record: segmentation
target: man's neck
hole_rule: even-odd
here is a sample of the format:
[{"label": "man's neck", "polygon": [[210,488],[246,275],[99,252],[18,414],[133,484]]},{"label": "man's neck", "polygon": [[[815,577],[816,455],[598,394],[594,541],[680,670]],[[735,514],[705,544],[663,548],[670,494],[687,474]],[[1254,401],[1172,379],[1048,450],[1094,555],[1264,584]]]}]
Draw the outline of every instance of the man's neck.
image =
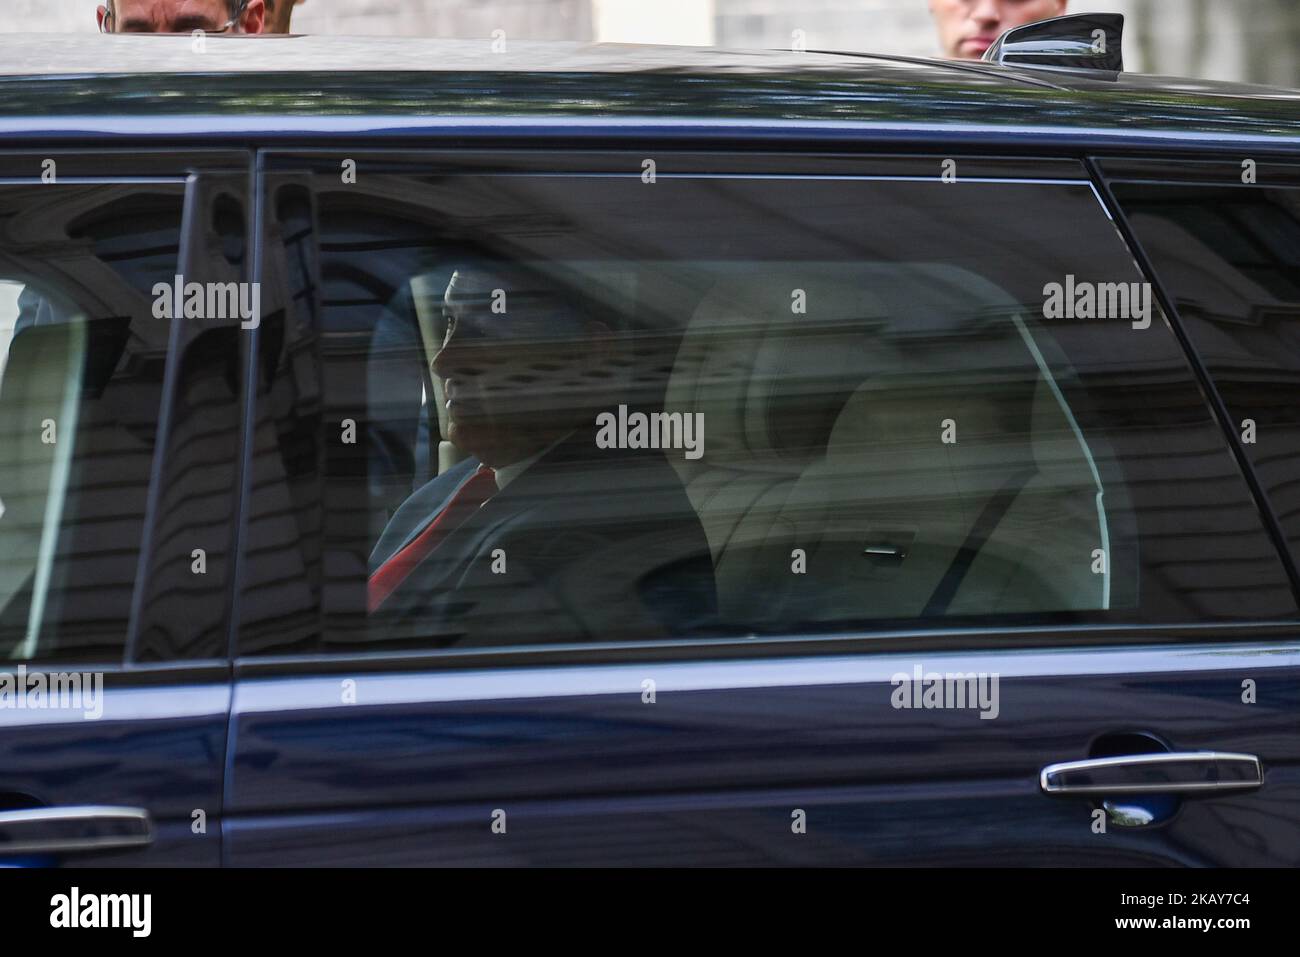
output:
[{"label": "man's neck", "polygon": [[494,472],[498,489],[504,489],[508,484],[516,479],[540,459],[569,437],[571,432],[560,436],[549,444],[524,458],[517,459],[509,464],[491,466]]}]

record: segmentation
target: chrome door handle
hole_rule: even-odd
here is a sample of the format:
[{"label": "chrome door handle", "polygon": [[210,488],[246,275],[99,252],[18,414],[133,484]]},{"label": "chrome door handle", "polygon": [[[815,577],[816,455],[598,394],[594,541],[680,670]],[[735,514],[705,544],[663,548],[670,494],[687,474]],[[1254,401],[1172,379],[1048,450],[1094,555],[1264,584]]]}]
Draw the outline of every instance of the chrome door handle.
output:
[{"label": "chrome door handle", "polygon": [[1053,764],[1043,768],[1040,774],[1041,791],[1051,794],[1099,794],[1114,795],[1148,793],[1189,793],[1240,790],[1260,787],[1262,783],[1262,770],[1258,757],[1246,754],[1204,751],[1194,752],[1152,753],[1091,759]]},{"label": "chrome door handle", "polygon": [[0,854],[72,852],[146,846],[152,841],[152,828],[148,811],[139,808],[103,806],[68,806],[49,808],[30,808],[0,812]]}]

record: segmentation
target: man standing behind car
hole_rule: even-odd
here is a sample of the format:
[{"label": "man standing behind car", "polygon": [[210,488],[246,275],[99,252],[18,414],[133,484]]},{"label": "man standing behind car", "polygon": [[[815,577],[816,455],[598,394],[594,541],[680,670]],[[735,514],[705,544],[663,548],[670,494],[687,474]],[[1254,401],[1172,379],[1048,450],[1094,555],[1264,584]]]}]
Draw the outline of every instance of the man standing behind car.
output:
[{"label": "man standing behind car", "polygon": [[295,7],[305,0],[264,0],[266,7],[266,14],[263,32],[271,34],[287,34],[291,32],[291,18]]},{"label": "man standing behind car", "polygon": [[1041,20],[1065,15],[1068,0],[929,0],[930,11],[936,23],[942,56],[951,59],[980,59],[997,38],[1010,29]]},{"label": "man standing behind car", "polygon": [[186,34],[201,31],[214,34],[229,33],[256,34],[264,32],[267,12],[265,0],[109,0],[97,9],[97,20],[101,33],[177,33]]}]

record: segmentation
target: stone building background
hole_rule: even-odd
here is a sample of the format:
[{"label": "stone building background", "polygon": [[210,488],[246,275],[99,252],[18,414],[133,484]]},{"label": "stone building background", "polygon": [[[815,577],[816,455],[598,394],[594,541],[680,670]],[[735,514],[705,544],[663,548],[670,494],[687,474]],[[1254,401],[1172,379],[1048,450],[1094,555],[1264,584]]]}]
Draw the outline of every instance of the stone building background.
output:
[{"label": "stone building background", "polygon": [[[487,37],[500,28],[513,38],[789,48],[793,31],[802,30],[809,49],[837,49],[928,56],[934,54],[933,32],[924,0],[306,0],[294,17],[297,32],[465,37]],[[1125,52],[1132,70],[1300,87],[1300,0],[1072,0],[1074,11],[1120,11],[1130,18]],[[93,31],[96,0],[4,0],[0,30],[34,32]]]}]

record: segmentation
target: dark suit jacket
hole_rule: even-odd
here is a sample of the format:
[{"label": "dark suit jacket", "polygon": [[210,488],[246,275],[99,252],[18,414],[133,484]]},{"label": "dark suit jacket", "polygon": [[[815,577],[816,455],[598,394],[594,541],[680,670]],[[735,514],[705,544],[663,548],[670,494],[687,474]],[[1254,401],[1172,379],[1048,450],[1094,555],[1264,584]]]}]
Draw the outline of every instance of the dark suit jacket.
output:
[{"label": "dark suit jacket", "polygon": [[[555,447],[485,503],[472,517],[447,534],[432,554],[415,569],[375,614],[390,637],[422,638],[440,646],[491,646],[669,638],[709,629],[716,623],[716,604],[712,561],[705,533],[674,470],[659,451],[632,452],[597,449],[592,432],[578,432]],[[372,572],[421,532],[480,463],[469,458],[415,492],[393,516],[370,557]]]}]

